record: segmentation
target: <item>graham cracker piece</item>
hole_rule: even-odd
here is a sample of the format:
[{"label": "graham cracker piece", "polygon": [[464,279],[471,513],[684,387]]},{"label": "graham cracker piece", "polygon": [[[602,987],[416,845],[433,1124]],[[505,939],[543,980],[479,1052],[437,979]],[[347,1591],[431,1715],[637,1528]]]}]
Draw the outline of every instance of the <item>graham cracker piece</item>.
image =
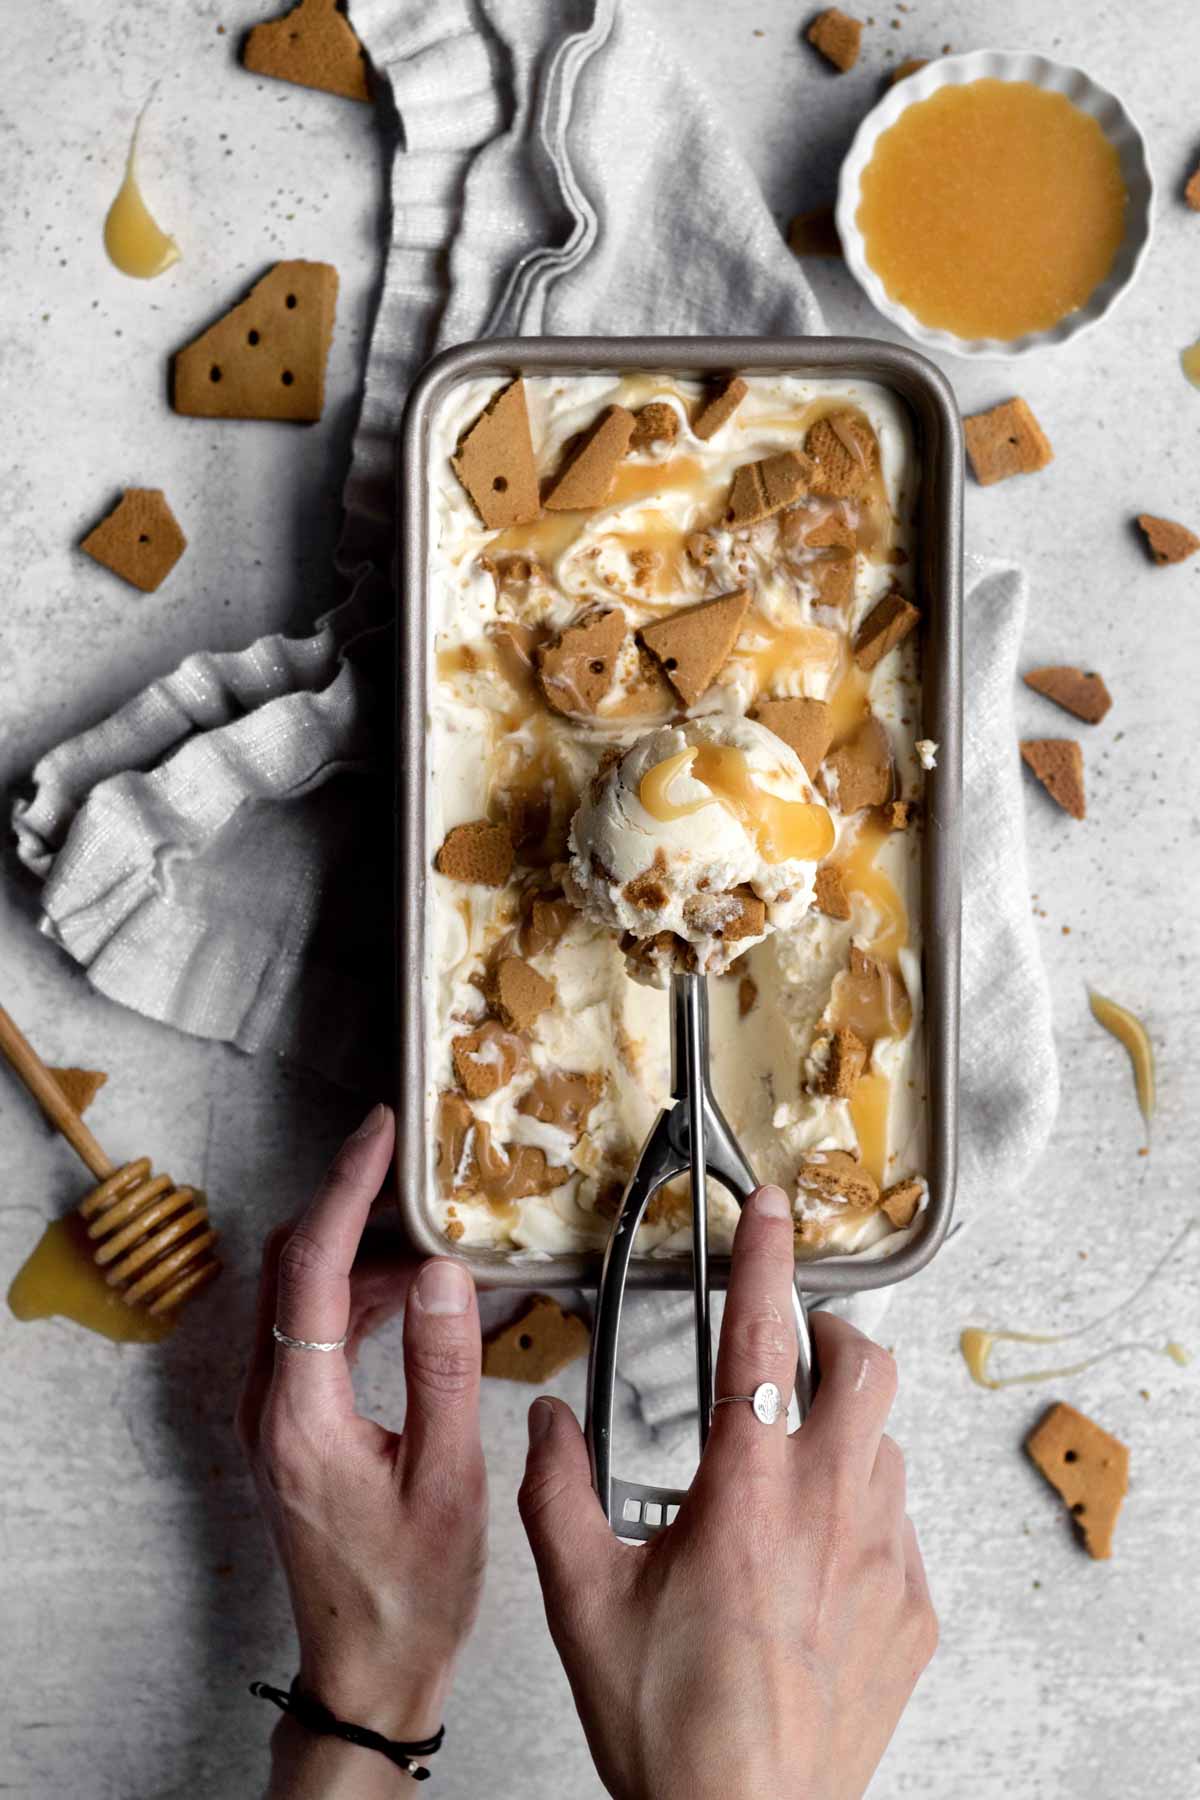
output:
[{"label": "graham cracker piece", "polygon": [[837,231],[833,209],[824,207],[796,215],[791,219],[788,229],[788,246],[799,257],[823,257],[840,258],[843,254],[843,248]]},{"label": "graham cracker piece", "polygon": [[684,913],[686,922],[694,929],[708,932],[726,942],[735,942],[747,937],[761,937],[766,931],[766,909],[763,901],[746,883],[721,893],[692,895],[685,904]]},{"label": "graham cracker piece", "polygon": [[731,654],[751,599],[748,590],[742,589],[681,610],[641,629],[638,639],[657,660],[685,706],[691,706],[707,691]]},{"label": "graham cracker piece", "polygon": [[508,1084],[525,1059],[524,1046],[496,1020],[486,1020],[475,1030],[451,1041],[451,1054],[456,1077],[469,1099],[484,1099]]},{"label": "graham cracker piece", "polygon": [[435,857],[435,867],[438,872],[456,881],[493,887],[503,886],[511,873],[514,855],[512,838],[508,826],[479,820],[451,828]]},{"label": "graham cracker piece", "polygon": [[367,83],[365,53],[348,19],[333,0],[301,0],[283,17],[257,25],[250,32],[243,49],[242,64],[252,72],[367,103],[371,98]]},{"label": "graham cracker piece", "polygon": [[437,1173],[441,1192],[453,1199],[482,1196],[486,1199],[498,1198],[506,1202],[553,1191],[567,1178],[567,1170],[550,1165],[542,1149],[514,1143],[499,1148],[493,1143],[489,1124],[477,1118],[469,1102],[461,1093],[451,1090],[440,1094],[437,1129]]},{"label": "graham cracker piece", "polygon": [[795,751],[810,778],[815,779],[817,771],[829,750],[833,735],[831,708],[827,702],[812,698],[759,700],[753,710],[751,717],[777,736]]},{"label": "graham cracker piece", "polygon": [[908,1226],[915,1217],[924,1193],[924,1183],[920,1178],[910,1177],[893,1184],[884,1190],[881,1199],[881,1209],[895,1228],[902,1229]]},{"label": "graham cracker piece", "polygon": [[618,608],[592,610],[562,632],[558,638],[534,651],[540,687],[549,707],[566,716],[593,715],[612,684],[617,656],[626,635],[626,615]]},{"label": "graham cracker piece", "polygon": [[840,1027],[835,1031],[830,1048],[830,1053],[822,1085],[822,1091],[831,1097],[848,1098],[865,1070],[868,1054],[867,1045],[850,1028]]},{"label": "graham cracker piece", "polygon": [[489,972],[484,991],[489,1002],[510,1030],[527,1031],[538,1016],[554,1002],[555,985],[520,957],[501,957]]},{"label": "graham cracker piece", "polygon": [[917,72],[928,64],[929,58],[907,58],[893,69],[888,79],[888,86],[894,86],[900,81]]},{"label": "graham cracker piece", "polygon": [[840,920],[849,920],[851,916],[851,904],[845,889],[841,872],[834,864],[823,864],[816,870],[814,902],[816,909],[827,916]]},{"label": "graham cracker piece", "polygon": [[533,1295],[517,1318],[483,1341],[482,1370],[484,1376],[541,1385],[589,1350],[590,1332],[585,1322],[575,1314],[567,1312],[549,1295]]},{"label": "graham cracker piece", "polygon": [[798,1178],[798,1188],[827,1202],[841,1200],[849,1212],[865,1212],[873,1210],[879,1203],[880,1193],[876,1182],[863,1167],[855,1154],[845,1150],[833,1149],[813,1153],[801,1163]]},{"label": "graham cracker piece", "polygon": [[1137,515],[1137,525],[1144,534],[1148,551],[1153,561],[1160,566],[1181,562],[1191,556],[1200,546],[1200,537],[1181,524],[1151,515]]},{"label": "graham cracker piece", "polygon": [[519,942],[525,956],[540,954],[560,941],[579,914],[559,887],[539,890],[534,889],[523,896]]},{"label": "graham cracker piece", "polygon": [[1094,724],[1102,720],[1112,705],[1111,696],[1102,676],[1070,666],[1048,666],[1028,671],[1024,677],[1025,684],[1082,720]]},{"label": "graham cracker piece", "polygon": [[754,1009],[757,1003],[759,995],[758,985],[752,976],[747,974],[740,977],[738,988],[738,1011],[740,1020],[746,1018]]},{"label": "graham cracker piece", "polygon": [[893,800],[884,807],[884,823],[889,831],[903,831],[908,829],[913,815],[913,803],[907,800]]},{"label": "graham cracker piece", "polygon": [[755,524],[795,502],[807,492],[812,469],[808,459],[796,451],[783,451],[737,469],[733,476],[723,520],[726,526],[737,529]]},{"label": "graham cracker piece", "polygon": [[861,625],[855,639],[853,655],[858,667],[867,672],[873,670],[886,655],[907,637],[920,621],[920,611],[898,590],[892,589],[882,597]]},{"label": "graham cracker piece", "polygon": [[640,910],[653,912],[659,910],[667,904],[670,895],[663,883],[657,866],[652,866],[627,882],[622,890],[623,897]]},{"label": "graham cracker piece", "polygon": [[545,1071],[538,1075],[517,1104],[517,1112],[572,1133],[576,1139],[582,1134],[591,1112],[604,1092],[605,1078],[600,1072],[570,1073],[559,1071]]},{"label": "graham cracker piece", "polygon": [[109,1078],[105,1072],[71,1067],[50,1067],[49,1072],[75,1112],[81,1115],[85,1112]]},{"label": "graham cracker piece", "polygon": [[862,22],[834,8],[828,8],[817,15],[808,28],[806,34],[808,40],[840,74],[847,72],[855,66],[859,55],[863,26]]},{"label": "graham cracker piece", "polygon": [[673,406],[665,402],[651,402],[637,410],[629,447],[633,450],[644,450],[656,443],[672,443],[676,440],[679,429],[679,415]]},{"label": "graham cracker piece", "polygon": [[172,403],[176,412],[188,416],[306,422],[322,418],[326,362],[333,331],[338,288],[337,270],[326,262],[288,261],[275,264],[252,288],[250,294],[175,356]]},{"label": "graham cracker piece", "polygon": [[469,495],[485,527],[499,529],[536,520],[541,510],[540,493],[530,431],[525,386],[520,376],[492,396],[481,415],[461,438],[451,461],[457,477]]},{"label": "graham cracker piece", "polygon": [[733,415],[749,390],[746,381],[737,375],[726,378],[708,393],[702,401],[692,424],[693,435],[704,441],[710,440]]},{"label": "graham cracker piece", "polygon": [[133,488],[126,490],[115,508],[85,537],[80,546],[85,553],[142,592],[155,592],[168,575],[188,545],[162,490]]},{"label": "graham cracker piece", "polygon": [[1018,396],[987,411],[965,418],[963,422],[967,452],[976,478],[980,485],[990,485],[1018,474],[1036,472],[1053,461],[1053,451],[1048,439],[1026,402]]},{"label": "graham cracker piece", "polygon": [[685,548],[688,555],[698,566],[705,568],[712,562],[719,550],[717,540],[708,532],[698,531],[688,535],[685,541]]},{"label": "graham cracker piece", "polygon": [[1187,204],[1191,209],[1200,211],[1200,166],[1189,177],[1184,189],[1184,197]]},{"label": "graham cracker piece", "polygon": [[1025,1440],[1025,1448],[1033,1463],[1062,1498],[1089,1554],[1098,1561],[1111,1558],[1114,1530],[1128,1486],[1129,1453],[1125,1445],[1085,1415],[1061,1401],[1049,1408]]},{"label": "graham cracker piece", "polygon": [[1077,820],[1086,818],[1086,803],[1082,749],[1076,740],[1059,739],[1021,740],[1020,751],[1022,758],[1059,806]]},{"label": "graham cracker piece", "polygon": [[811,487],[813,492],[843,499],[857,496],[874,473],[878,463],[878,444],[872,429],[865,419],[852,410],[832,412],[815,421],[805,436],[804,450],[812,465]]},{"label": "graham cracker piece", "polygon": [[841,507],[831,510],[815,524],[802,532],[803,543],[810,548],[834,548],[854,551],[857,542],[855,529],[844,515]]},{"label": "graham cracker piece", "polygon": [[632,412],[618,404],[607,407],[570,456],[567,465],[549,486],[543,502],[547,510],[586,510],[602,506],[609,497],[618,464],[628,450],[636,422]]},{"label": "graham cracker piece", "polygon": [[893,781],[890,744],[886,731],[878,719],[871,715],[854,739],[832,752],[824,762],[821,780],[827,799],[845,814],[885,804],[890,798]]},{"label": "graham cracker piece", "polygon": [[696,967],[696,953],[694,945],[669,930],[664,930],[646,938],[638,938],[631,932],[623,933],[618,944],[631,968],[642,969],[655,976],[661,976],[677,970],[683,972],[694,972]]}]

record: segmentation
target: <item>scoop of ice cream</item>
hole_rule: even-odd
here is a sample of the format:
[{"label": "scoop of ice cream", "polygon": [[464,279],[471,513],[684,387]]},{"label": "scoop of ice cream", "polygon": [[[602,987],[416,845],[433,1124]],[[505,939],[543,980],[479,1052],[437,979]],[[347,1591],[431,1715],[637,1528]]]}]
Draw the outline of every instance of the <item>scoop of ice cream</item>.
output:
[{"label": "scoop of ice cream", "polygon": [[808,776],[795,752],[772,732],[748,719],[716,716],[650,731],[595,777],[576,814],[570,832],[571,877],[585,911],[598,923],[627,936],[630,974],[656,985],[665,982],[672,962],[717,974],[774,928],[790,928],[812,903],[815,867],[833,846],[835,831],[829,812],[816,801]]}]

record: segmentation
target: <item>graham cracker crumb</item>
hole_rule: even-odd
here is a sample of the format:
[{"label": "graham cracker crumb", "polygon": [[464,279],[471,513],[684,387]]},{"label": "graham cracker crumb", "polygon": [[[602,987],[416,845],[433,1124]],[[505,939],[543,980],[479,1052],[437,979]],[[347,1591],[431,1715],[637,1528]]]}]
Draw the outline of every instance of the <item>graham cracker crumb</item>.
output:
[{"label": "graham cracker crumb", "polygon": [[1049,441],[1026,402],[1018,396],[987,411],[965,418],[963,422],[967,452],[976,478],[980,485],[990,485],[1018,474],[1037,472],[1053,461],[1053,451]]},{"label": "graham cracker crumb", "polygon": [[187,548],[187,541],[161,489],[127,489],[116,507],[85,538],[79,546],[85,553],[142,592],[156,592]]},{"label": "graham cracker crumb", "polygon": [[625,898],[633,905],[641,910],[656,911],[665,906],[669,898],[668,893],[655,869],[648,869],[626,883],[622,891]]},{"label": "graham cracker crumb", "polygon": [[908,829],[913,815],[913,804],[906,800],[894,800],[884,807],[884,823],[889,831],[903,831]]},{"label": "graham cracker crumb", "polygon": [[547,510],[588,510],[604,505],[611,491],[617,466],[628,450],[635,426],[634,414],[623,406],[608,406],[571,454],[567,465],[548,488],[544,501]]},{"label": "graham cracker crumb", "polygon": [[543,694],[551,708],[566,716],[593,716],[612,684],[617,656],[626,635],[626,619],[620,608],[592,611],[564,630],[556,640],[535,650],[534,657]]},{"label": "graham cracker crumb", "polygon": [[493,887],[503,886],[511,873],[514,856],[513,842],[508,827],[479,820],[451,828],[435,857],[435,868],[442,874],[456,881]]},{"label": "graham cracker crumb", "polygon": [[538,1016],[554,1003],[555,985],[520,957],[501,957],[489,973],[484,990],[489,1003],[512,1031],[527,1031]]},{"label": "graham cracker crumb", "polygon": [[635,413],[635,422],[630,441],[630,449],[635,450],[646,449],[656,443],[672,443],[676,440],[679,429],[679,415],[673,406],[665,402],[650,402]]},{"label": "graham cracker crumb", "polygon": [[701,403],[692,425],[694,435],[707,442],[733,415],[748,391],[748,385],[742,377],[732,376],[725,379],[709,392]]},{"label": "graham cracker crumb", "polygon": [[831,1097],[848,1098],[864,1071],[868,1054],[866,1045],[852,1030],[842,1027],[835,1031],[830,1048],[829,1058],[822,1082],[822,1091]]},{"label": "graham cracker crumb", "polygon": [[715,557],[719,547],[715,538],[703,531],[689,534],[685,541],[685,546],[688,556],[701,567],[707,567]]},{"label": "graham cracker crumb", "polygon": [[1112,705],[1111,696],[1102,677],[1071,666],[1049,666],[1028,671],[1024,677],[1025,684],[1085,722],[1095,724],[1102,720]]},{"label": "graham cracker crumb", "polygon": [[736,591],[679,611],[640,630],[639,641],[658,660],[672,686],[687,707],[692,705],[707,691],[732,652],[750,601],[748,590]]},{"label": "graham cracker crumb", "polygon": [[854,659],[859,668],[868,672],[874,669],[885,656],[908,636],[921,619],[919,609],[894,588],[883,596],[860,626],[854,645]]},{"label": "graham cracker crumb", "polygon": [[1049,1409],[1026,1439],[1025,1448],[1032,1461],[1069,1508],[1072,1521],[1089,1554],[1098,1561],[1111,1558],[1114,1530],[1128,1486],[1129,1452],[1123,1444],[1085,1415],[1061,1401]]},{"label": "graham cracker crumb", "polygon": [[759,700],[750,717],[772,732],[793,749],[811,779],[815,779],[819,768],[829,750],[833,735],[831,708],[827,702],[811,698]]},{"label": "graham cracker crumb", "polygon": [[881,1209],[895,1228],[904,1230],[916,1216],[924,1191],[924,1183],[920,1178],[910,1177],[893,1184],[884,1190],[881,1199]]},{"label": "graham cracker crumb", "polygon": [[863,27],[862,22],[833,7],[821,12],[810,24],[806,33],[808,40],[840,74],[847,72],[855,66],[859,55]]},{"label": "graham cracker crumb", "polygon": [[832,752],[824,763],[820,780],[827,799],[845,814],[884,804],[890,799],[893,779],[889,738],[880,721],[872,715],[854,739]]},{"label": "graham cracker crumb", "polygon": [[444,1235],[450,1242],[457,1242],[465,1236],[465,1225],[459,1219],[449,1219],[444,1228]]},{"label": "graham cracker crumb", "polygon": [[1158,517],[1143,514],[1137,516],[1137,525],[1144,534],[1148,551],[1153,561],[1160,566],[1181,562],[1191,556],[1200,546],[1200,537],[1181,524]]},{"label": "graham cracker crumb", "polygon": [[1086,817],[1086,805],[1083,756],[1080,745],[1075,740],[1059,739],[1023,740],[1019,745],[1022,758],[1058,805],[1075,819],[1082,820]]},{"label": "graham cracker crumb", "polygon": [[877,1184],[855,1155],[848,1151],[835,1149],[812,1153],[801,1165],[798,1176],[798,1189],[827,1202],[841,1202],[848,1212],[870,1212],[879,1204],[880,1194]]},{"label": "graham cracker crumb", "polygon": [[822,864],[817,868],[815,880],[815,908],[825,915],[840,920],[849,920],[851,916],[851,907],[840,870],[833,864]]}]

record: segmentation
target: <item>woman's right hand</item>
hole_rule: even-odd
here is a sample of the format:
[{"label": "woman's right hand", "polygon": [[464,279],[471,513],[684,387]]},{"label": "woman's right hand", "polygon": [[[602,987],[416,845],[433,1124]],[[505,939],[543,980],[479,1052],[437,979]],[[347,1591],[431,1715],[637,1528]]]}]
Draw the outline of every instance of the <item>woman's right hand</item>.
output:
[{"label": "woman's right hand", "polygon": [[[601,1779],[616,1800],[699,1800],[732,1794],[769,1800],[857,1800],[863,1793],[937,1641],[937,1627],[913,1526],[906,1516],[904,1458],[884,1429],[896,1390],[895,1364],[886,1352],[837,1317],[813,1316],[822,1376],[811,1414],[793,1437],[782,1419],[768,1428],[745,1403],[719,1407],[693,1486],[675,1521],[645,1547],[623,1544],[613,1535],[591,1486],[585,1441],[568,1407],[542,1398],[530,1410],[530,1451],[519,1503],[544,1594],[547,1615]],[[767,1188],[750,1199],[739,1222],[717,1366],[717,1395],[747,1394],[769,1379],[787,1394],[794,1381],[796,1349],[792,1311],[793,1243],[790,1206],[780,1190]]]}]

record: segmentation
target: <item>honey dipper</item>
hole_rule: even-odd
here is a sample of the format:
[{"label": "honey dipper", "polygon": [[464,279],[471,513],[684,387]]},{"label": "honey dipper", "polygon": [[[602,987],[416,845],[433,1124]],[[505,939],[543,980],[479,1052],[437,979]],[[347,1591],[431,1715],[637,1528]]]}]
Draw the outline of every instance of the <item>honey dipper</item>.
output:
[{"label": "honey dipper", "polygon": [[8,1013],[0,1006],[0,1051],[54,1126],[66,1139],[99,1183],[82,1200],[78,1209],[94,1247],[93,1258],[108,1285],[131,1307],[143,1307],[154,1317],[170,1313],[219,1272],[220,1262],[211,1253],[218,1237],[209,1220],[205,1198],[190,1187],[176,1187],[170,1175],[152,1175],[150,1158],[142,1157],[117,1167],[63,1093],[54,1078]]}]

